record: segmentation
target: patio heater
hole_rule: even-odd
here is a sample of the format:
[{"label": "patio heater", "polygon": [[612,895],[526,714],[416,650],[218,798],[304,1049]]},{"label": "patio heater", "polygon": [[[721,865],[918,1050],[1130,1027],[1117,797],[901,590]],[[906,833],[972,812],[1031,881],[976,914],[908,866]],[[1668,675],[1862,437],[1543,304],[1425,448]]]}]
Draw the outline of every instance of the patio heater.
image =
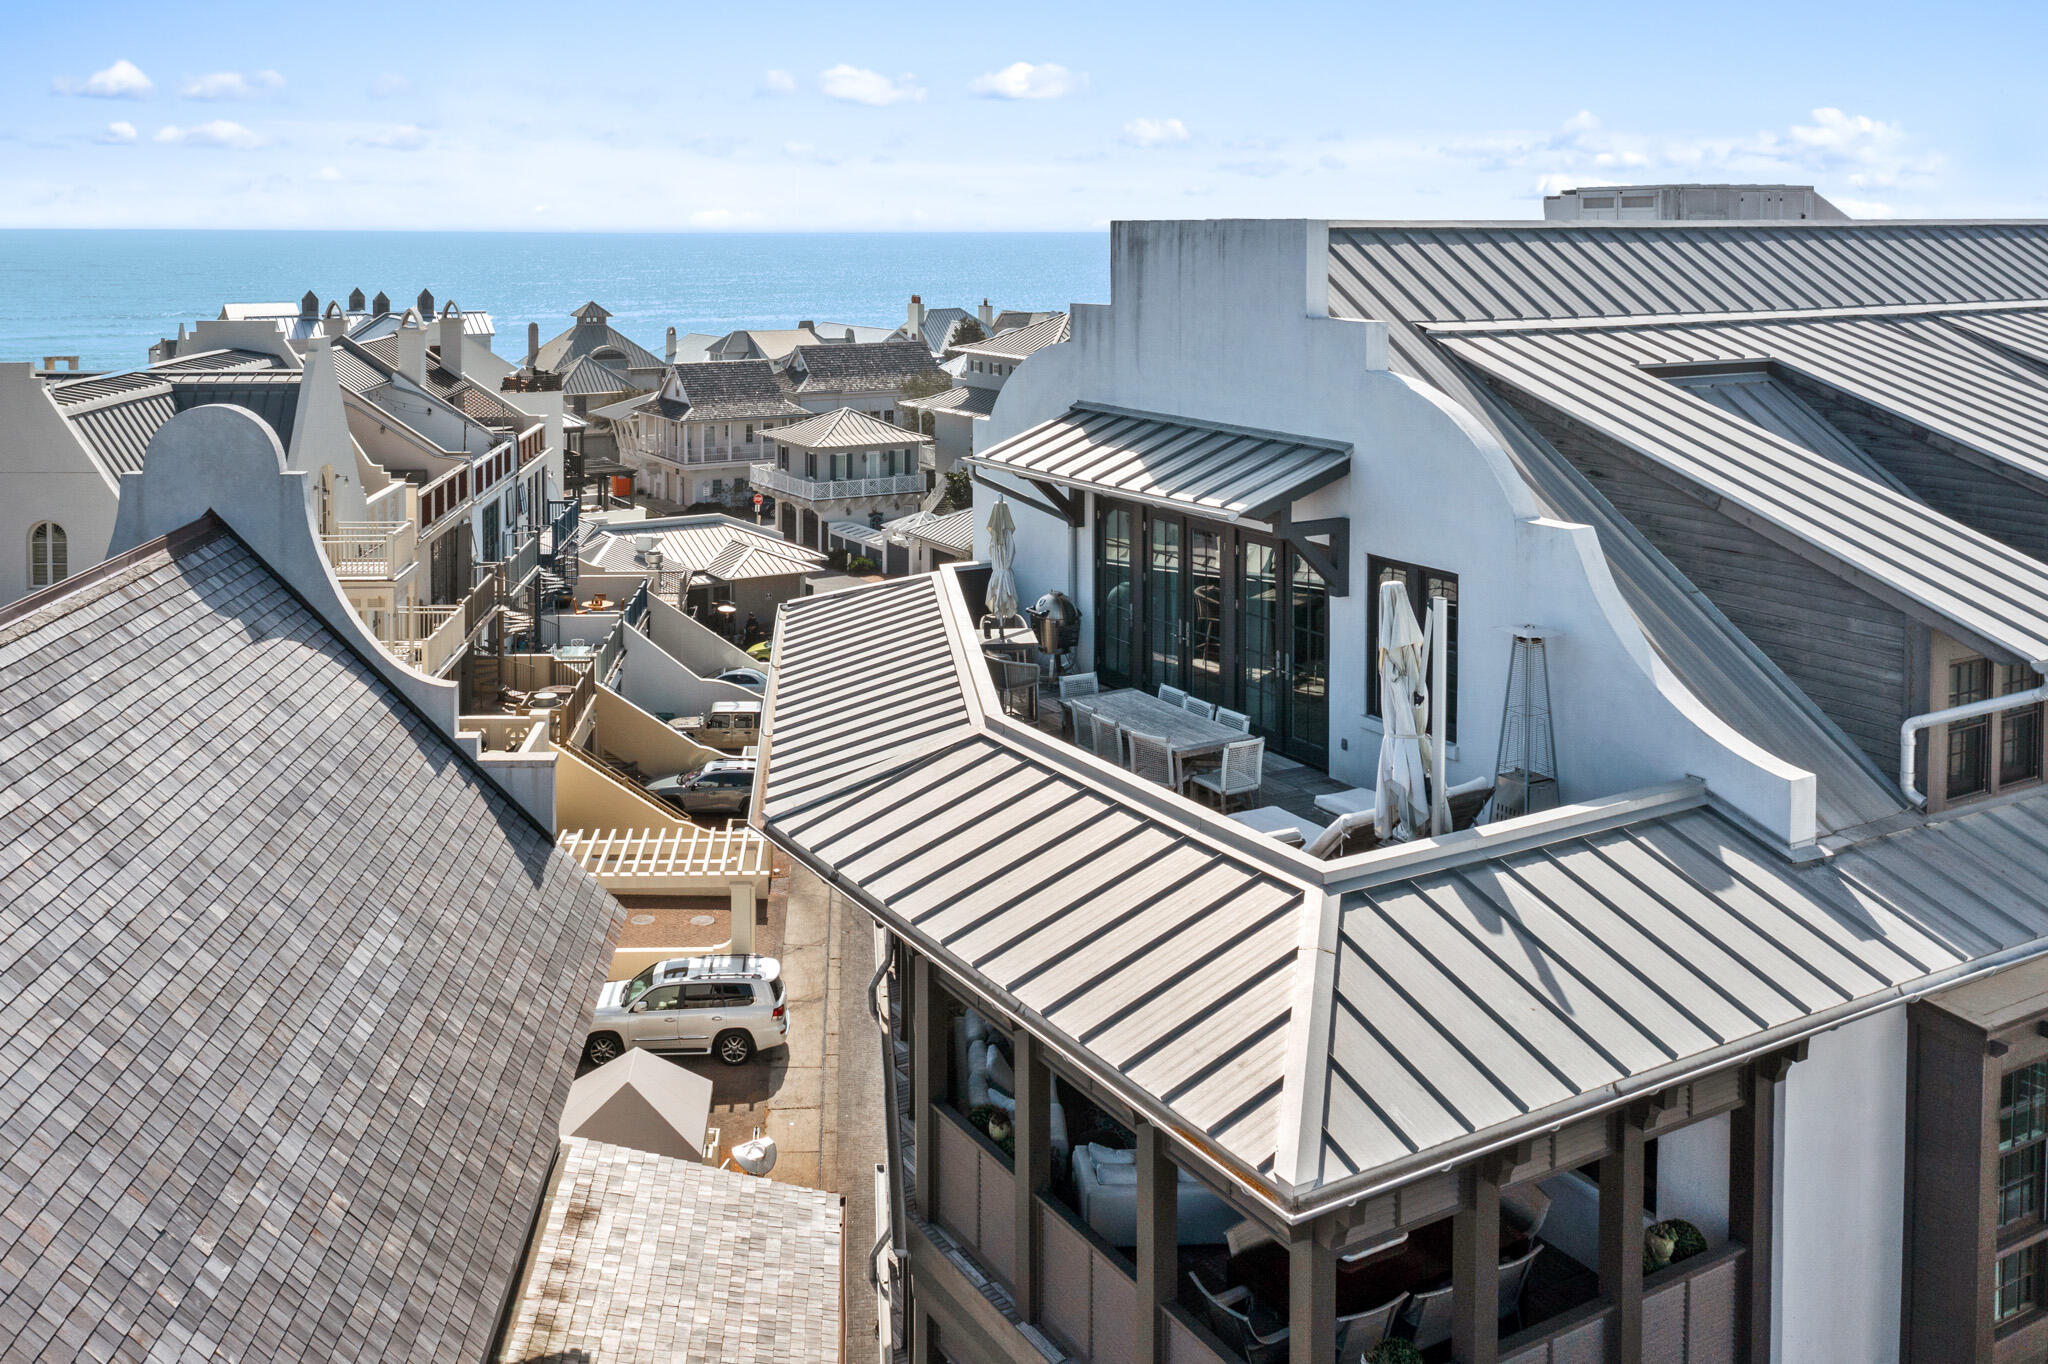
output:
[{"label": "patio heater", "polygon": [[1488,823],[1555,808],[1560,802],[1545,640],[1555,632],[1530,625],[1512,628],[1513,642],[1497,756],[1495,790],[1489,805]]}]

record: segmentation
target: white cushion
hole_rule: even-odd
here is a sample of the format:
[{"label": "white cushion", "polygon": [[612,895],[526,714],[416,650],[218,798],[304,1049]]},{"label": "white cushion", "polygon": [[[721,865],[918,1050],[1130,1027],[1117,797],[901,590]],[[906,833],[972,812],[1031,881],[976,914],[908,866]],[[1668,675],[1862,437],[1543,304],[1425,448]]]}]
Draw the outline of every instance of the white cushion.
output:
[{"label": "white cushion", "polygon": [[1001,1051],[999,1047],[991,1043],[988,1047],[986,1055],[987,1074],[991,1086],[1009,1092],[1015,1092],[1014,1074],[1011,1062]]},{"label": "white cushion", "polygon": [[986,1037],[986,1023],[976,1010],[968,1009],[963,1016],[965,1036],[971,1041],[980,1040]]},{"label": "white cushion", "polygon": [[1311,841],[1322,832],[1322,828],[1300,819],[1280,806],[1265,806],[1235,814],[1231,818],[1256,832],[1292,845],[1300,845]]},{"label": "white cushion", "polygon": [[1089,1143],[1085,1148],[1097,1165],[1116,1165],[1135,1166],[1135,1151],[1110,1148],[1094,1143]]},{"label": "white cushion", "polygon": [[1098,1183],[1105,1186],[1136,1186],[1136,1167],[1127,1164],[1107,1163],[1098,1162],[1095,1167],[1095,1171]]},{"label": "white cushion", "polygon": [[987,1088],[985,1102],[999,1109],[1014,1119],[1015,1107],[1015,1101],[1012,1095],[991,1086]]},{"label": "white cushion", "polygon": [[1374,809],[1376,794],[1373,788],[1360,787],[1317,796],[1314,801],[1315,808],[1334,816],[1366,812]]}]

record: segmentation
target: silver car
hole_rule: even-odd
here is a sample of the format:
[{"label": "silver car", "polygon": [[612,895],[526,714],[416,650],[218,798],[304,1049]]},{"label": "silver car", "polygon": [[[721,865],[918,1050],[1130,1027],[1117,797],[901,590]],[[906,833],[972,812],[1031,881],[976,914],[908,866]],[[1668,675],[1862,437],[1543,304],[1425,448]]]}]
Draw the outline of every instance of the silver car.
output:
[{"label": "silver car", "polygon": [[788,1026],[786,996],[777,959],[760,956],[675,958],[653,964],[631,979],[607,983],[601,992],[584,1048],[585,1060],[600,1066],[633,1047],[675,1054],[711,1054],[727,1065],[741,1065],[760,1050],[786,1044]]}]

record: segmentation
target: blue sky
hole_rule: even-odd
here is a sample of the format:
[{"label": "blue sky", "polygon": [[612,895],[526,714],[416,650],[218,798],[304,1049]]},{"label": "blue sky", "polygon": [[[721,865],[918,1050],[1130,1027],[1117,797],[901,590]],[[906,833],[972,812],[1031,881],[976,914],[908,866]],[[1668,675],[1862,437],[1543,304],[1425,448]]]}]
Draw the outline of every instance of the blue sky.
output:
[{"label": "blue sky", "polygon": [[1714,6],[1209,4],[660,5],[386,4],[15,4],[0,47],[0,227],[95,226],[578,229],[1093,229],[1117,218],[1251,216],[1528,218],[1544,186],[1674,179],[1812,182],[1857,216],[2048,216],[2037,58],[2048,40],[2048,5],[1730,2]]}]

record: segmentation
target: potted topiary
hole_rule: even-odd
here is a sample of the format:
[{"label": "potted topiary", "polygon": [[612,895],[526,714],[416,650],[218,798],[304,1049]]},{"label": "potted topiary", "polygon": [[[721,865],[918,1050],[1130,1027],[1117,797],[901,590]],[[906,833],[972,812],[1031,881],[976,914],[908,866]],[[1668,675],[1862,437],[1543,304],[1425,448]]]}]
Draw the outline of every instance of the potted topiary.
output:
[{"label": "potted topiary", "polygon": [[1002,1116],[1002,1111],[993,1105],[985,1103],[975,1105],[968,1110],[967,1117],[970,1124],[985,1135],[989,1134],[991,1124],[993,1120]]},{"label": "potted topiary", "polygon": [[1364,1356],[1364,1364],[1423,1364],[1423,1355],[1411,1340],[1397,1337],[1389,1337]]},{"label": "potted topiary", "polygon": [[1654,1223],[1644,1231],[1643,1270],[1647,1274],[1706,1251],[1708,1247],[1702,1232],[1688,1220],[1673,1218]]}]

